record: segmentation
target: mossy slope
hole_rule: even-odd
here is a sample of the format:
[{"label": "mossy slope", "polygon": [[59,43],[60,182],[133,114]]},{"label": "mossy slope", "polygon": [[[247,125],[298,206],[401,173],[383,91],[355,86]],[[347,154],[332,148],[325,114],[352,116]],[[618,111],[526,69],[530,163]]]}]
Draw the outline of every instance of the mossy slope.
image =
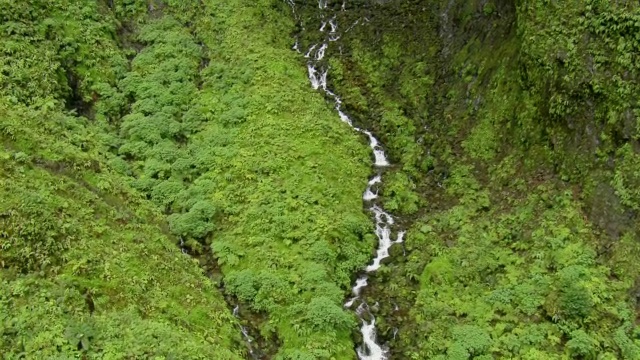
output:
[{"label": "mossy slope", "polygon": [[[34,1],[21,3],[1,2],[3,57],[1,61],[2,206],[0,213],[2,228],[2,357],[82,355],[92,358],[152,357],[163,358],[236,358],[246,351],[239,338],[239,328],[215,286],[223,286],[226,292],[263,319],[258,326],[266,352],[279,358],[351,358],[355,355],[349,334],[357,325],[353,316],[342,308],[343,295],[349,289],[352,273],[366,262],[374,242],[369,219],[362,210],[361,193],[369,171],[367,146],[339,121],[323,98],[308,87],[304,69],[289,48],[292,21],[286,17],[287,4],[277,1],[242,1],[232,2],[210,1],[120,1],[67,3]],[[224,277],[208,279],[189,256],[180,252],[179,244],[209,269],[215,259]]]},{"label": "mossy slope", "polygon": [[[352,358],[355,351],[349,334],[358,326],[353,315],[342,308],[343,295],[349,290],[352,274],[366,263],[374,243],[370,221],[362,209],[361,194],[369,172],[370,155],[363,141],[338,119],[321,95],[311,90],[296,54],[289,49],[292,24],[286,3],[278,1],[167,1],[37,2],[0,2],[3,36],[0,114],[3,145],[2,262],[3,352],[8,358],[39,353],[48,356],[82,354],[94,358],[150,357],[167,358],[234,358],[246,352],[239,340],[239,329],[216,286],[241,303],[241,315],[261,320],[251,324],[264,352],[282,359]],[[211,271],[204,277],[197,263]],[[178,244],[198,261],[179,251]],[[37,318],[48,318],[39,328]]]},{"label": "mossy slope", "polygon": [[0,185],[0,242],[2,246],[0,280],[0,357],[4,359],[77,357],[106,359],[135,358],[201,358],[240,359],[242,353],[236,324],[221,295],[190,257],[180,252],[159,211],[128,185],[129,179],[115,172],[108,163],[96,123],[77,113],[92,116],[91,103],[98,96],[95,90],[111,84],[126,71],[127,59],[115,36],[120,14],[92,1],[69,3],[35,2],[0,2],[2,38],[0,45],[3,53],[0,98]]},{"label": "mossy slope", "polygon": [[[341,39],[341,53],[333,53],[333,88],[342,95],[350,112],[377,130],[398,166],[387,177],[394,180],[382,189],[387,203],[406,215],[410,228],[406,241],[407,257],[400,254],[378,274],[371,297],[391,299],[380,310],[380,328],[397,357],[462,359],[503,357],[530,359],[569,358],[638,358],[640,346],[636,324],[638,271],[629,265],[638,261],[637,194],[634,189],[637,170],[637,84],[635,22],[639,15],[637,5],[605,1],[570,2],[524,1],[390,1],[363,4],[339,13],[340,23],[360,23]],[[396,302],[402,310],[394,312]]]}]

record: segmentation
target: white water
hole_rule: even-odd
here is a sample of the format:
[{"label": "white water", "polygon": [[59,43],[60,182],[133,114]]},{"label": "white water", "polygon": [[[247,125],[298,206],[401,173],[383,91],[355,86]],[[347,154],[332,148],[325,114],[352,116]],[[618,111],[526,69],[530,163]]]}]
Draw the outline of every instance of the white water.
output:
[{"label": "white water", "polygon": [[245,340],[247,343],[249,351],[250,356],[255,359],[257,359],[256,355],[254,353],[252,346],[252,340],[248,333],[248,331],[245,326],[241,326],[241,331]]},{"label": "white water", "polygon": [[[383,148],[375,136],[369,131],[355,127],[352,120],[342,109],[342,103],[341,98],[327,88],[327,81],[328,67],[322,63],[330,43],[339,39],[337,18],[334,16],[328,22],[322,19],[318,30],[325,35],[324,41],[310,46],[304,57],[308,59],[308,75],[312,88],[316,90],[322,89],[327,96],[333,99],[335,107],[340,119],[356,131],[367,136],[374,156],[373,165],[378,169],[376,174],[368,183],[362,197],[365,202],[370,204],[370,210],[373,214],[376,226],[375,233],[378,239],[378,246],[375,257],[370,265],[364,269],[366,273],[372,273],[380,268],[383,260],[389,256],[389,250],[393,244],[403,243],[404,231],[395,232],[395,240],[391,240],[394,233],[393,228],[395,223],[394,218],[374,202],[378,197],[378,189],[377,185],[382,183],[381,171],[390,165],[387,159]],[[366,303],[360,296],[361,292],[368,284],[368,278],[366,274],[359,277],[352,289],[352,298],[343,305],[347,308],[352,307],[356,302],[360,303],[355,312],[362,322],[361,331],[364,342],[356,349],[359,360],[388,360],[388,349],[376,342],[375,319]],[[318,0],[318,6],[321,12],[321,18],[326,19],[324,12],[327,7],[327,0]],[[345,30],[348,31],[357,25],[358,21]],[[342,11],[345,11],[346,0],[342,4]],[[326,32],[327,24],[331,28]],[[394,338],[397,334],[397,330],[394,330]]]},{"label": "white water", "polygon": [[333,33],[335,33],[336,32],[338,27],[337,24],[335,16],[329,21],[329,23],[331,28],[330,32]]},{"label": "white water", "polygon": [[363,196],[363,200],[366,201],[371,201],[375,200],[378,196],[377,192],[375,193],[374,194],[368,186],[367,189],[364,194]]},{"label": "white water", "polygon": [[388,351],[376,343],[375,320],[376,319],[372,319],[370,324],[363,320],[363,324],[361,330],[363,336],[364,346],[367,350],[366,352],[363,348],[358,348],[357,351],[358,357],[362,360],[374,360],[387,359],[386,354]]},{"label": "white water", "polygon": [[299,53],[300,53],[299,45],[299,41],[300,40],[296,39],[294,44],[292,48],[294,50]]},{"label": "white water", "polygon": [[356,284],[352,289],[353,296],[344,306],[348,308],[352,306],[354,302],[358,299],[362,288],[366,287],[368,285],[367,283],[368,277],[365,275],[357,279]]},{"label": "white water", "polygon": [[363,200],[366,201],[371,201],[375,200],[378,196],[378,192],[376,188],[375,194],[372,190],[372,187],[382,181],[380,175],[376,175],[375,177],[370,180],[363,196]]},{"label": "white water", "polygon": [[324,43],[317,52],[316,56],[316,60],[319,61],[323,59],[325,54],[325,52],[328,46],[328,44]]},{"label": "white water", "polygon": [[320,73],[311,65],[309,65],[308,68],[309,79],[310,79],[312,87],[317,90],[317,89],[321,87],[324,89],[326,89],[327,70],[323,71],[325,72]]},{"label": "white water", "polygon": [[372,133],[366,130],[361,131],[368,136],[370,141],[370,146],[374,153],[375,161],[375,165],[380,167],[390,165],[386,159],[384,151],[380,146],[378,141],[372,134]]},{"label": "white water", "polygon": [[[241,325],[240,327],[241,331],[247,345],[248,351],[249,351],[249,355],[255,360],[259,360],[260,356],[254,352],[253,345],[252,346],[253,341],[246,327]],[[239,317],[239,305],[236,305],[233,310],[233,316],[238,317]]]}]

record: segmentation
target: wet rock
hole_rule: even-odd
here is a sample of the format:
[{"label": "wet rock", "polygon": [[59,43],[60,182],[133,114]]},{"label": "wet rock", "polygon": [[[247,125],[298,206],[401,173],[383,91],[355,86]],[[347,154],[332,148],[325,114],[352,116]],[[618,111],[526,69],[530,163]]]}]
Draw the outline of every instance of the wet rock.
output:
[{"label": "wet rock", "polygon": [[604,183],[600,183],[595,190],[593,195],[590,200],[591,206],[589,216],[592,222],[596,225],[606,234],[613,239],[616,240],[625,232],[630,229],[632,222],[632,218],[625,212],[621,203],[613,188],[608,184]]}]

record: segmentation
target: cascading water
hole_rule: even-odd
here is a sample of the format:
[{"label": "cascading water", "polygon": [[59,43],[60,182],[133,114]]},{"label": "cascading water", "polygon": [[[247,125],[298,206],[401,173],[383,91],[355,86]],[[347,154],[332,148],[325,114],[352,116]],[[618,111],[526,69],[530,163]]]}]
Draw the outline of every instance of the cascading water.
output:
[{"label": "cascading water", "polygon": [[[393,217],[384,210],[376,201],[378,197],[377,187],[382,181],[382,170],[390,165],[386,158],[384,150],[374,135],[370,131],[353,126],[352,120],[342,110],[342,102],[340,97],[327,88],[327,81],[328,67],[322,65],[322,61],[330,43],[339,40],[338,24],[335,15],[327,21],[327,0],[318,0],[318,6],[322,19],[318,30],[325,35],[323,41],[310,46],[304,56],[308,61],[308,76],[313,90],[322,89],[327,96],[333,100],[340,119],[355,130],[367,136],[374,155],[374,163],[377,173],[369,182],[363,195],[363,199],[370,207],[376,226],[375,233],[379,241],[376,255],[371,264],[365,268],[365,273],[358,278],[352,289],[352,298],[343,305],[350,309],[356,302],[360,302],[355,312],[362,322],[361,331],[363,340],[363,344],[356,349],[360,360],[384,360],[388,358],[388,349],[376,342],[375,319],[371,313],[368,305],[360,296],[361,290],[367,286],[368,274],[380,268],[382,260],[388,257],[390,247],[395,243],[402,243],[405,231],[397,231],[395,240],[391,240],[396,226]],[[297,37],[293,49],[299,52],[299,43]],[[295,15],[295,7],[292,2],[289,2]],[[344,1],[341,10],[345,10],[346,0]],[[355,22],[347,31],[359,22]]]},{"label": "cascading water", "polygon": [[[248,349],[249,355],[252,359],[257,360],[261,358],[259,354],[258,354],[254,351],[253,340],[249,334],[248,330],[245,326],[241,325],[240,326],[241,332],[242,334]],[[239,316],[239,305],[236,305],[233,310],[233,314],[237,319]]]}]

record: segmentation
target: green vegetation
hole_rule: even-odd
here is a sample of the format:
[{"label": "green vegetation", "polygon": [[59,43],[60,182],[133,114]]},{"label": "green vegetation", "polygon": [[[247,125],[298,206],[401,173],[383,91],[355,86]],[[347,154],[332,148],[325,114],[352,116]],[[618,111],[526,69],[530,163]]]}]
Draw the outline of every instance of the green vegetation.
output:
[{"label": "green vegetation", "polygon": [[559,3],[532,0],[518,2],[496,1],[388,1],[337,14],[340,24],[352,24],[366,16],[367,24],[356,26],[341,39],[341,53],[332,53],[332,87],[342,96],[348,110],[379,135],[397,165],[386,176],[382,193],[386,207],[401,215],[409,228],[406,240],[407,257],[393,251],[394,260],[380,270],[368,295],[374,301],[387,299],[378,312],[380,334],[390,342],[394,358],[475,359],[506,358],[537,359],[636,359],[640,357],[640,328],[636,327],[639,274],[632,264],[638,263],[638,140],[637,67],[638,41],[635,34],[640,7],[613,1],[576,1]]},{"label": "green vegetation", "polygon": [[180,253],[166,227],[159,211],[128,185],[129,179],[120,175],[109,165],[96,123],[77,112],[91,112],[87,105],[99,89],[113,84],[126,69],[126,57],[113,37],[117,21],[107,10],[90,1],[76,3],[70,6],[48,2],[0,2],[2,40],[0,44],[3,54],[0,99],[0,134],[2,141],[0,152],[0,264],[0,359],[78,357],[99,359],[142,358],[205,358],[240,359],[237,327],[221,296],[192,259]]},{"label": "green vegetation", "polygon": [[[0,215],[2,247],[1,358],[74,356],[79,353],[90,358],[199,358],[232,359],[246,352],[237,325],[215,285],[224,286],[226,293],[244,303],[264,320],[254,325],[265,340],[260,346],[282,359],[351,358],[354,350],[350,335],[357,325],[352,314],[341,307],[353,273],[366,262],[374,241],[369,220],[359,199],[368,175],[369,154],[364,143],[337,119],[323,99],[308,87],[305,72],[289,49],[292,20],[283,15],[287,4],[270,1],[225,2],[213,1],[123,2],[48,2],[0,3],[3,36],[1,68],[2,200]],[[215,259],[224,276],[206,279],[198,263],[209,269]],[[180,253],[179,242],[201,261]]]},{"label": "green vegetation", "polygon": [[[0,1],[0,359],[37,358],[239,359],[249,356],[238,327],[247,324],[261,351],[273,359],[352,359],[358,324],[353,313],[341,307],[356,273],[368,262],[376,239],[361,200],[372,157],[364,141],[340,121],[320,92],[311,91],[302,61],[290,48],[296,27],[287,2],[276,0],[194,0]],[[381,192],[383,204],[408,231],[404,251],[397,245],[391,248],[392,259],[373,276],[364,296],[371,298],[380,334],[398,359],[640,359],[640,328],[636,325],[640,295],[640,211],[639,41],[640,7],[629,2],[609,1],[390,0],[353,3],[336,15],[340,30],[351,27],[327,52],[331,86],[357,124],[373,130],[395,165],[385,172]],[[317,3],[297,4],[303,46],[317,38]],[[234,318],[229,308],[240,303],[242,320]]]}]

